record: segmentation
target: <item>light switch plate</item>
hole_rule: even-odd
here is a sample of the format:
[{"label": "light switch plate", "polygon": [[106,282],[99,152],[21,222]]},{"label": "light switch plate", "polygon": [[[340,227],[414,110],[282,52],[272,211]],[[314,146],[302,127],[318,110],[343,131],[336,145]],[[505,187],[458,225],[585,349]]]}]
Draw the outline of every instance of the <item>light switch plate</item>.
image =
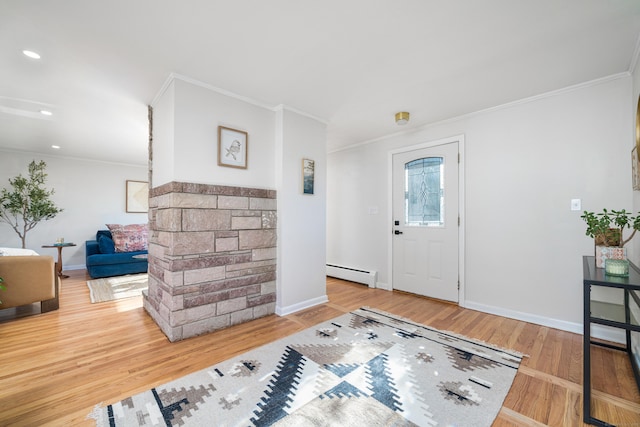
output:
[{"label": "light switch plate", "polygon": [[574,211],[580,211],[581,209],[581,199],[571,199],[571,210]]}]

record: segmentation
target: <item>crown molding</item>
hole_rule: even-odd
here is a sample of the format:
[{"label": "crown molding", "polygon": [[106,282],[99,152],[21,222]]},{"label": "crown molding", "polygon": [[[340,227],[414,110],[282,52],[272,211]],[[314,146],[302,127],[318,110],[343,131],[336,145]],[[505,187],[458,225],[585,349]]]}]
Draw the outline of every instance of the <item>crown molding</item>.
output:
[{"label": "crown molding", "polygon": [[142,163],[138,164],[132,163],[119,162],[103,160],[91,158],[78,157],[34,151],[0,147],[0,153],[11,153],[17,155],[46,157],[67,160],[96,163],[110,165],[140,168],[148,168],[148,163]]},{"label": "crown molding", "polygon": [[160,99],[165,93],[174,79],[174,76],[172,72],[165,80],[160,88],[149,104],[152,108],[155,108]]},{"label": "crown molding", "polygon": [[507,103],[458,116],[418,126],[413,128],[387,135],[364,141],[327,151],[328,154],[344,151],[364,146],[396,137],[425,130],[431,128],[486,114],[522,105],[582,89],[595,86],[631,76],[630,72],[627,71],[619,73],[551,91]]},{"label": "crown molding", "polygon": [[235,93],[222,88],[217,87],[190,77],[175,73],[171,73],[165,81],[151,103],[152,107],[156,105],[159,100],[170,86],[173,81],[178,80],[209,90],[228,97],[233,98],[258,107],[274,112],[285,110],[304,116],[328,125],[328,121],[314,115],[284,104],[273,106],[246,96]]},{"label": "crown molding", "polygon": [[274,112],[274,107],[259,101],[206,83],[190,77],[175,73],[170,73],[169,75],[152,101],[150,105],[154,107],[170,86],[176,79],[220,94],[226,96],[269,110]]},{"label": "crown molding", "polygon": [[281,104],[275,107],[274,107],[273,111],[289,111],[301,116],[303,116],[327,125],[329,124],[328,120],[319,117],[295,108],[288,106],[284,104]]}]

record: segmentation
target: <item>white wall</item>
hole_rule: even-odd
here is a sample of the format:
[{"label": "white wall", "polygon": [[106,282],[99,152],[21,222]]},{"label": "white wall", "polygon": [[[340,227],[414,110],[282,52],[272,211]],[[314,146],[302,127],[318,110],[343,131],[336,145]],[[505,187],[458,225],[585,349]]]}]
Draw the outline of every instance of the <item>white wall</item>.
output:
[{"label": "white wall", "polygon": [[[275,188],[274,155],[274,137],[275,115],[274,111],[218,92],[201,85],[175,77],[165,92],[154,105],[154,158],[153,183],[154,187],[173,181],[271,189]],[[248,132],[248,169],[225,168],[217,165],[218,125]]]},{"label": "white wall", "polygon": [[[632,201],[629,130],[630,126],[631,78],[626,74],[473,114],[413,131],[381,141],[328,154],[328,240],[327,260],[331,263],[377,270],[380,282],[387,285],[391,278],[386,264],[391,251],[386,242],[392,220],[388,216],[388,152],[394,149],[463,134],[465,138],[466,211],[462,213],[465,227],[464,304],[469,307],[579,331],[582,317],[582,255],[593,253],[592,240],[585,236],[585,228],[579,212],[570,211],[570,199],[581,198],[583,210],[599,210],[604,207],[632,209]],[[370,216],[368,207],[377,207],[379,214]]]},{"label": "white wall", "polygon": [[[640,64],[636,62],[632,75],[633,94],[631,100],[631,106],[630,106],[632,117],[632,126],[630,130],[631,133],[630,138],[630,146],[633,147],[636,143],[636,126],[640,126],[640,123],[636,123],[636,117],[640,95]],[[633,239],[630,245],[633,247],[636,256],[629,259],[637,265],[640,266],[640,236]],[[634,212],[640,212],[640,191],[633,191],[633,202]],[[637,56],[636,61],[640,60]]]},{"label": "white wall", "polygon": [[[148,222],[147,214],[126,213],[126,180],[147,181],[147,165],[126,165],[19,152],[0,151],[0,187],[9,188],[8,179],[21,174],[26,177],[28,173],[28,164],[32,161],[45,160],[47,177],[46,188],[56,190],[51,199],[64,211],[51,220],[41,222],[32,230],[27,233],[27,247],[41,254],[57,257],[57,250],[44,248],[40,246],[51,244],[59,237],[64,237],[66,242],[76,242],[77,246],[63,249],[63,262],[65,269],[85,268],[85,241],[94,239],[97,229],[106,229],[105,223],[131,224]],[[17,234],[5,223],[0,223],[0,247],[21,247],[21,242]]]},{"label": "white wall", "polygon": [[[284,107],[271,108],[180,76],[173,76],[154,104],[154,156],[153,183],[154,187],[173,181],[255,188],[277,189],[278,210],[278,265],[276,313],[285,314],[326,301],[325,259],[326,251],[326,125],[313,118]],[[223,126],[248,132],[248,165],[247,170],[217,166],[218,126]],[[316,160],[315,192],[314,196],[302,195],[302,158]]]},{"label": "white wall", "polygon": [[172,181],[174,174],[174,151],[175,125],[174,121],[175,113],[175,83],[171,81],[159,100],[153,107],[153,134],[152,167],[152,181],[151,185],[154,187]]},{"label": "white wall", "polygon": [[[276,138],[276,172],[278,187],[278,282],[276,312],[283,315],[327,301],[326,290],[326,126],[322,123],[289,110],[282,108],[277,111]],[[302,194],[302,159],[313,159],[315,164],[314,195]]]}]

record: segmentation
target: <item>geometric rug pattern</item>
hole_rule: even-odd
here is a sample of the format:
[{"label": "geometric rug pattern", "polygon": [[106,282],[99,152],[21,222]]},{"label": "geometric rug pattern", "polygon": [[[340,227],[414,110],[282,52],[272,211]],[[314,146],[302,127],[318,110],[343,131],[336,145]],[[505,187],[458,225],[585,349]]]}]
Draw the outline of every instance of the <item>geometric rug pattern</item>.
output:
[{"label": "geometric rug pattern", "polygon": [[375,309],[361,308],[197,372],[107,406],[98,405],[88,417],[95,419],[98,426],[443,426],[491,426],[511,386],[522,357],[519,353],[499,349],[484,343],[424,326]]}]

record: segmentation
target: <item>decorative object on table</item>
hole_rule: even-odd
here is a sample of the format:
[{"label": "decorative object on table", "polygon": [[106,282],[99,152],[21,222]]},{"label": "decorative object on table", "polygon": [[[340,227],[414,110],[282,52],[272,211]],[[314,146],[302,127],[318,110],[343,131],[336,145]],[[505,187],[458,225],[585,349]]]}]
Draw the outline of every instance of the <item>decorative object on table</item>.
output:
[{"label": "decorative object on table", "polygon": [[148,182],[130,180],[126,180],[126,213],[144,213],[148,212],[149,194]]},{"label": "decorative object on table", "polygon": [[90,292],[91,303],[96,303],[132,297],[141,295],[144,290],[148,289],[148,277],[147,273],[138,274],[103,278],[86,281]]},{"label": "decorative object on table", "polygon": [[[633,238],[637,230],[640,229],[640,216],[635,216],[623,209],[618,211],[604,209],[599,213],[585,211],[581,217],[587,223],[586,235],[594,239],[596,262],[597,268],[604,268],[604,259],[619,259],[626,260],[627,256],[625,245]],[[625,239],[624,232],[626,228],[632,230],[628,237]]]},{"label": "decorative object on table", "polygon": [[51,219],[64,210],[57,207],[50,198],[54,193],[54,189],[48,190],[44,188],[47,175],[45,171],[46,165],[44,161],[37,162],[33,161],[28,165],[28,177],[24,178],[21,174],[10,180],[11,190],[4,187],[0,193],[0,221],[9,224],[22,240],[22,248],[26,247],[26,234],[41,221]]},{"label": "decorative object on table", "polygon": [[303,194],[314,194],[314,185],[315,165],[315,161],[308,159],[302,159],[303,184]]},{"label": "decorative object on table", "polygon": [[247,168],[248,150],[248,133],[246,132],[233,129],[221,126],[218,126],[218,165],[222,166],[245,169]]},{"label": "decorative object on table", "polygon": [[605,272],[607,275],[625,277],[629,277],[629,264],[628,260],[624,259],[605,259],[604,266],[605,264]]},{"label": "decorative object on table", "polygon": [[[69,276],[62,273],[63,269],[62,250],[65,247],[72,247],[77,245],[73,243],[66,243],[62,242],[60,243],[55,243],[52,245],[43,245],[42,248],[57,248],[58,252],[58,260],[56,264],[56,270],[58,277],[63,278],[68,278]],[[64,239],[61,240],[64,241]]]},{"label": "decorative object on table", "polygon": [[154,425],[210,426],[225,425],[360,425],[364,426],[385,425],[457,425],[490,426],[500,410],[521,361],[521,355],[461,336],[444,332],[377,310],[363,308],[325,322],[205,369],[104,407],[97,406],[89,417],[96,419],[98,426],[138,425],[138,420],[153,420]]}]

